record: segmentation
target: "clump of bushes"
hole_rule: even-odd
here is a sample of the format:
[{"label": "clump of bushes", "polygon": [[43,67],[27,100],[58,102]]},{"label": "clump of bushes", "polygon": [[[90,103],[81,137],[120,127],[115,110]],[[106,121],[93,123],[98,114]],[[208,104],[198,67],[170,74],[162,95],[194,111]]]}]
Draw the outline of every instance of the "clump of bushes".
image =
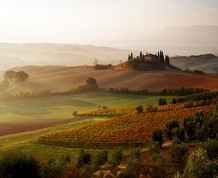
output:
[{"label": "clump of bushes", "polygon": [[114,67],[110,64],[104,64],[106,65],[102,64],[96,64],[94,67],[95,70],[101,70],[110,69]]},{"label": "clump of bushes", "polygon": [[138,106],[134,109],[136,109],[138,113],[142,113],[144,110],[143,106],[141,105]]},{"label": "clump of bushes", "polygon": [[159,98],[158,103],[159,106],[166,105],[167,105],[167,99],[165,98]]},{"label": "clump of bushes", "polygon": [[11,177],[16,178],[22,177],[23,178],[35,178],[40,177],[39,173],[40,165],[38,161],[33,157],[23,153],[15,151],[7,151],[3,156],[3,157],[0,161],[0,177],[5,178]]}]

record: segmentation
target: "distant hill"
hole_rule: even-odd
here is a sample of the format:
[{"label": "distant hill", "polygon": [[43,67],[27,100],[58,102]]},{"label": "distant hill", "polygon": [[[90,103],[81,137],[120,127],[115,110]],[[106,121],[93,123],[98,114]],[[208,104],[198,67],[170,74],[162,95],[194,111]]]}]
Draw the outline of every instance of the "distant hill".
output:
[{"label": "distant hill", "polygon": [[124,87],[133,90],[140,90],[144,89],[151,90],[159,90],[165,88],[182,88],[180,87],[192,88],[192,87],[209,89],[214,90],[218,90],[218,77],[211,77],[203,75],[197,75],[176,71],[129,71],[108,69],[106,70],[94,70],[93,67],[84,66],[76,67],[50,66],[29,66],[23,67],[13,69],[17,71],[23,70],[29,74],[29,79],[25,82],[9,91],[16,93],[20,91],[49,90],[55,92],[59,92],[68,91],[73,88],[75,89],[82,85],[84,85],[88,77],[94,77],[97,81],[98,85],[103,88],[119,88]]},{"label": "distant hill", "polygon": [[218,57],[212,54],[205,54],[203,55],[198,55],[196,56],[194,55],[186,57],[187,56],[179,56],[173,57],[171,58],[171,62],[172,64],[177,66],[182,69],[184,69],[188,68],[191,70],[201,70],[208,73],[218,73]]},{"label": "distant hill", "polygon": [[96,61],[100,63],[110,63],[114,64],[125,58],[129,51],[125,50],[107,47],[99,47],[92,45],[87,45],[65,44],[39,43],[33,44],[24,44],[4,43],[0,43],[0,56],[3,56],[8,59],[13,59],[13,66],[2,66],[6,69],[12,67],[19,66],[24,65],[21,61],[25,62],[25,65],[61,65],[71,66],[88,65],[92,65]]}]

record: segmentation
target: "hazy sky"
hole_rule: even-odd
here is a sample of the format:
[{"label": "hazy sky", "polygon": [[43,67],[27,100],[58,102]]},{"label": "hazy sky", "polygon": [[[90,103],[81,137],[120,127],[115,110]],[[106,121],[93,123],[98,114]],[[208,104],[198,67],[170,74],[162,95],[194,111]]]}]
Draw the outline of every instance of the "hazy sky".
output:
[{"label": "hazy sky", "polygon": [[146,37],[148,34],[157,32],[168,26],[212,25],[218,25],[218,0],[0,0],[0,41],[9,42],[40,42],[85,43],[92,43],[96,41],[108,41],[137,40]]}]

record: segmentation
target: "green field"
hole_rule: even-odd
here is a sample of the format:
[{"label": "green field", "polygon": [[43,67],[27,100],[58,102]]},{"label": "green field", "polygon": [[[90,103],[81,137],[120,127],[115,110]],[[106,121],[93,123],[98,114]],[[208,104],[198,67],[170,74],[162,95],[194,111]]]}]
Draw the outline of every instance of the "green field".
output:
[{"label": "green field", "polygon": [[[144,96],[129,94],[118,94],[99,92],[90,92],[92,93],[76,94],[61,96],[54,96],[42,98],[25,99],[21,99],[5,101],[0,101],[0,123],[8,123],[16,121],[22,121],[34,119],[51,119],[58,118],[63,119],[72,118],[72,112],[77,111],[80,113],[89,111],[98,108],[98,106],[106,106],[112,108],[118,108],[123,107],[121,108],[135,107],[140,104],[145,106],[149,104],[153,105],[157,105],[158,100],[161,96]],[[171,101],[171,97],[167,97],[168,101]]]}]

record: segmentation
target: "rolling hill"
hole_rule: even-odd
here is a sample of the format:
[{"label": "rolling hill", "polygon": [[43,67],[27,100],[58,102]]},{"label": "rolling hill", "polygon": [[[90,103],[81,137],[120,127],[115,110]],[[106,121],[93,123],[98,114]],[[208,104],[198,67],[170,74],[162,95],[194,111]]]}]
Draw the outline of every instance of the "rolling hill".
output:
[{"label": "rolling hill", "polygon": [[110,69],[104,70],[94,70],[93,67],[87,66],[72,67],[60,66],[28,66],[24,67],[20,67],[13,69],[17,71],[23,70],[29,74],[29,79],[25,82],[10,89],[10,92],[16,93],[20,91],[49,90],[55,92],[59,92],[68,91],[71,89],[75,89],[79,86],[84,85],[88,77],[94,77],[97,81],[99,87],[104,88],[119,88],[123,87],[128,88],[132,90],[140,90],[144,89],[151,90],[159,90],[165,88],[179,88],[183,87],[190,88],[194,87],[199,88],[203,88],[213,90],[218,90],[218,77],[211,77],[203,75],[197,75],[186,73],[179,71],[127,71]]},{"label": "rolling hill", "polygon": [[180,56],[172,57],[171,59],[171,63],[180,68],[184,70],[184,69],[188,68],[191,70],[201,70],[208,73],[218,73],[218,57],[212,54],[206,54],[202,55],[198,55],[196,56],[194,55],[186,57],[187,56]]},{"label": "rolling hill", "polygon": [[[100,63],[110,63],[114,64],[121,60],[126,59],[129,52],[129,50],[118,49],[109,47],[105,47],[90,45],[65,44],[40,43],[31,44],[27,43],[26,44],[6,43],[0,43],[0,56],[1,62],[6,59],[10,59],[6,65],[3,61],[0,70],[5,70],[12,67],[28,65],[57,65],[76,66],[85,64],[90,65],[96,60]],[[1,57],[3,55],[4,59]],[[8,63],[13,60],[13,62]]]}]

